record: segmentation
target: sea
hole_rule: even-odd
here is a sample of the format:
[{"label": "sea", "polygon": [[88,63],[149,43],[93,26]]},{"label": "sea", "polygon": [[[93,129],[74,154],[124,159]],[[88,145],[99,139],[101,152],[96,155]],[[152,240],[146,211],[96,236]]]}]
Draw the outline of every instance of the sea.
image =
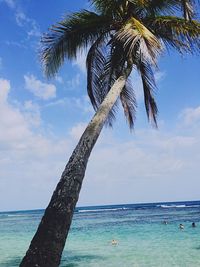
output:
[{"label": "sea", "polygon": [[[83,207],[77,208],[74,214],[72,226],[63,253],[61,267],[173,267],[200,267],[200,201],[190,201],[188,202],[153,203],[143,204],[130,204],[88,207]],[[28,211],[0,212],[0,267],[17,267],[26,251],[45,210],[32,210]],[[179,224],[183,224],[184,229],[179,228]],[[193,221],[197,227],[192,227]],[[116,241],[113,246],[112,240]]]}]

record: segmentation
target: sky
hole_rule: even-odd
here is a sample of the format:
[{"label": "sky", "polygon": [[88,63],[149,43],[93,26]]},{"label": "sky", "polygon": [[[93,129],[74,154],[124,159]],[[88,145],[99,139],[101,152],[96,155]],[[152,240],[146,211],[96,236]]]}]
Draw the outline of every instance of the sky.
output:
[{"label": "sky", "polygon": [[[77,60],[72,62],[66,62],[54,79],[48,80],[44,76],[39,57],[40,39],[41,35],[46,32],[51,25],[61,20],[65,15],[89,6],[86,0],[73,1],[61,0],[57,1],[51,0],[34,1],[30,0],[0,0],[0,23],[1,27],[0,50],[0,211],[35,209],[46,207],[64,168],[84,129],[94,114],[92,107],[87,97],[86,82],[85,55],[81,53]],[[131,75],[137,98],[138,108],[134,131],[131,133],[120,109],[114,127],[104,129],[90,157],[78,204],[79,206],[127,203],[158,202],[167,201],[200,200],[200,175],[200,84],[200,56],[185,55],[181,56],[172,51],[163,53],[159,60],[159,69],[155,74],[157,85],[156,98],[159,110],[158,129],[152,128],[147,119],[144,108],[141,82],[136,72]]]}]

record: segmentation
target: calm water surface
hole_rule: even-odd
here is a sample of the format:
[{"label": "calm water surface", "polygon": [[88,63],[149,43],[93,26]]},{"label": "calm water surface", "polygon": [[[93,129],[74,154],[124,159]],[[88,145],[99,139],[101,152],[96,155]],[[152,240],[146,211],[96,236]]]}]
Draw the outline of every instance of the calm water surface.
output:
[{"label": "calm water surface", "polygon": [[[148,204],[126,205],[104,206],[78,208],[74,216],[73,223],[66,246],[65,247],[61,267],[157,267],[200,267],[200,202],[182,202],[180,203],[164,203]],[[35,210],[37,211],[6,212],[0,213],[0,267],[17,267],[28,246],[42,216],[44,210]],[[112,239],[116,239],[119,243],[115,246],[111,245]],[[185,224],[184,230],[179,229],[179,223]],[[196,222],[197,228],[190,227],[192,222]],[[168,221],[167,225],[163,225],[163,221]]]}]

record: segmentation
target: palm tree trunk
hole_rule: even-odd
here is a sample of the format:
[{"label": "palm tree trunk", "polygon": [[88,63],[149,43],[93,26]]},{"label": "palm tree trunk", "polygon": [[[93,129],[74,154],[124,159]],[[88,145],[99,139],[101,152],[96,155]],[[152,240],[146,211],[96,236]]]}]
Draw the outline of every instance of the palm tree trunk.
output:
[{"label": "palm tree trunk", "polygon": [[70,227],[75,207],[77,203],[89,156],[93,148],[102,129],[109,112],[113,106],[121,92],[132,69],[127,69],[127,71],[117,79],[96,113],[84,132],[69,161],[54,192],[49,204],[40,223],[36,233],[32,240],[28,250],[19,267],[59,267],[61,256]]}]

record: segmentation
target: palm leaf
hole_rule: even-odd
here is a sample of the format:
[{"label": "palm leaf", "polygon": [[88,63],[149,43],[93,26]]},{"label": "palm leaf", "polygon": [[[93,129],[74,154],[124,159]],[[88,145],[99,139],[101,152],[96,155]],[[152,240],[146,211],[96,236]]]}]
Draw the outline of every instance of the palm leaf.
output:
[{"label": "palm leaf", "polygon": [[[87,74],[88,72],[87,78],[88,82],[87,83],[87,88],[89,97],[94,109],[97,110],[103,101],[110,89],[113,84],[118,77],[116,75],[116,71],[119,61],[116,61],[117,58],[112,51],[111,45],[106,46],[101,37],[99,37],[96,41],[91,47],[88,53],[87,60]],[[117,105],[115,105],[110,112],[106,124],[111,126],[115,118],[116,108]]]},{"label": "palm leaf", "polygon": [[200,48],[200,23],[196,21],[187,21],[184,19],[171,16],[162,16],[160,17],[156,17],[158,18],[148,20],[147,24],[155,34],[156,36],[160,37],[163,41],[163,42],[172,47],[176,49],[180,52],[189,52],[193,53],[194,51],[198,52]]},{"label": "palm leaf", "polygon": [[153,63],[154,64],[156,64],[157,57],[160,52],[161,52],[162,46],[158,38],[146,27],[138,20],[134,18],[131,18],[131,19],[127,21],[124,27],[115,34],[115,36],[116,40],[122,43],[124,47],[125,54],[127,54],[130,58],[131,56],[135,57],[137,52],[143,59]]},{"label": "palm leaf", "polygon": [[[79,51],[83,49],[89,49],[87,57],[87,88],[90,101],[96,111],[114,83],[125,70],[128,65],[136,66],[140,73],[143,85],[145,106],[148,118],[156,125],[157,108],[153,94],[156,87],[152,68],[157,66],[158,55],[162,52],[162,44],[176,49],[180,52],[191,52],[200,50],[200,23],[194,20],[195,15],[194,6],[197,0],[89,0],[95,13],[91,11],[84,10],[73,14],[50,28],[49,32],[42,37],[42,61],[47,76],[53,76],[66,59],[75,59]],[[119,98],[123,106],[125,115],[129,124],[130,128],[133,128],[136,108],[134,93],[130,81],[128,81]],[[117,108],[117,103],[110,112],[108,119],[107,124],[112,125]],[[181,13],[183,18],[179,17]]]},{"label": "palm leaf", "polygon": [[141,76],[142,81],[143,85],[144,97],[145,106],[148,118],[148,119],[152,121],[153,125],[155,125],[157,128],[157,115],[158,111],[156,103],[153,95],[155,90],[156,86],[154,75],[151,65],[148,62],[140,61],[137,66],[138,69]]},{"label": "palm leaf", "polygon": [[[126,55],[124,55],[122,46],[119,43],[117,44],[114,38],[109,42],[109,52],[107,56],[107,60],[105,65],[100,79],[101,79],[102,83],[102,89],[103,97],[102,101],[110,90],[115,81],[119,78],[120,74],[121,76],[125,67]],[[116,116],[115,116],[118,106],[118,101],[117,101],[109,113],[109,115],[106,124],[110,126],[112,126]]]},{"label": "palm leaf", "polygon": [[[143,19],[147,17],[154,17],[158,15],[167,14],[174,14],[179,8],[180,10],[180,0],[151,0],[153,1],[147,0],[128,0],[132,5],[134,8],[134,10],[140,10],[140,11],[136,13],[139,14],[138,18]],[[133,12],[133,16],[135,14],[137,14]]]},{"label": "palm leaf", "polygon": [[[112,86],[122,73],[124,69],[125,65],[126,58],[123,53],[124,51],[122,46],[113,38],[106,47],[101,41],[100,37],[92,46],[89,51],[87,59],[88,79],[88,94],[90,98],[92,105],[96,111],[100,105],[103,101]],[[121,100],[125,109],[129,111],[129,117],[126,111],[126,115],[131,127],[133,127],[134,109],[130,103],[135,103],[134,102],[129,93],[131,88],[128,82],[121,96]],[[112,126],[118,106],[118,101],[113,107],[109,113],[108,118],[106,122],[107,125]]]},{"label": "palm leaf", "polygon": [[126,10],[127,6],[127,1],[125,0],[108,0],[104,1],[100,0],[90,0],[90,1],[95,8],[95,9],[99,14],[103,14],[114,19],[118,19],[120,20],[122,19],[124,15],[124,11]]},{"label": "palm leaf", "polygon": [[45,72],[47,76],[53,76],[57,72],[59,68],[63,63],[66,58],[71,59],[75,59],[77,55],[80,50],[89,46],[94,42],[103,34],[104,34],[110,30],[110,21],[108,17],[97,15],[96,13],[84,10],[73,14],[57,24],[52,26],[47,34],[43,35],[42,40],[43,50],[42,48],[41,56]]},{"label": "palm leaf", "polygon": [[194,1],[192,0],[181,0],[183,13],[185,19],[189,21],[191,21],[194,15]]},{"label": "palm leaf", "polygon": [[101,92],[101,83],[100,78],[103,67],[104,68],[106,61],[105,57],[102,51],[101,50],[102,37],[101,35],[91,47],[88,52],[86,63],[87,65],[87,89],[88,95],[93,106],[95,110],[97,110],[102,101]]},{"label": "palm leaf", "polygon": [[137,105],[136,104],[136,100],[134,92],[131,81],[128,79],[124,88],[120,95],[120,99],[123,107],[125,116],[129,125],[130,129],[133,129],[134,125],[136,109]]}]

